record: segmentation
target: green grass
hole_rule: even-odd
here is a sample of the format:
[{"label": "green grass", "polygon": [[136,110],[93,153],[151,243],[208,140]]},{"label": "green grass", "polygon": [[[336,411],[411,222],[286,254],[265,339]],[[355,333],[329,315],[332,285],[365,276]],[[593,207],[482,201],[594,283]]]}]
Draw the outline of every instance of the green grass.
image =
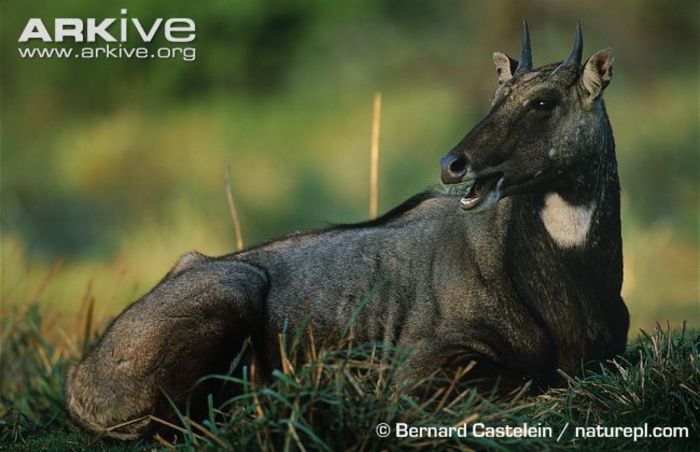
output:
[{"label": "green grass", "polygon": [[[182,411],[179,424],[153,438],[132,444],[117,443],[83,433],[69,421],[63,406],[62,383],[67,364],[95,337],[87,319],[80,333],[64,334],[58,324],[34,305],[23,311],[6,312],[2,320],[2,395],[0,399],[0,444],[12,450],[65,450],[86,449],[109,450],[151,449],[159,447],[290,450],[391,450],[409,448],[488,448],[504,450],[532,448],[633,449],[692,449],[700,436],[700,336],[697,331],[672,331],[658,327],[651,335],[642,335],[625,353],[609,363],[596,365],[581,377],[569,378],[567,387],[532,395],[526,388],[503,395],[475,390],[460,378],[468,369],[452,375],[440,374],[408,386],[397,381],[396,370],[405,363],[402,353],[370,345],[354,344],[350,338],[336,351],[325,351],[288,345],[291,352],[283,358],[284,368],[275,372],[267,384],[255,386],[248,377],[216,376],[243,390],[221,406],[210,406],[208,418],[194,422]],[[482,422],[488,425],[539,425],[552,427],[554,438],[423,438],[377,438],[374,427],[380,422],[404,422],[412,426],[449,426]],[[574,428],[597,425],[636,427],[646,423],[653,426],[687,426],[690,439],[576,439]],[[568,422],[567,429],[558,443],[555,439]]]}]

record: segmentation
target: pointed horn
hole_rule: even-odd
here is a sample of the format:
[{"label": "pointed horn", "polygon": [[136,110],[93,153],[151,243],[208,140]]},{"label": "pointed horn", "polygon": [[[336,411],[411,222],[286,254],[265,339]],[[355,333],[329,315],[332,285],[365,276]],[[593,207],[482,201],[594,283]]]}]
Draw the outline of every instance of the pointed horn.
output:
[{"label": "pointed horn", "polygon": [[528,23],[527,20],[523,20],[523,32],[521,48],[518,65],[515,71],[514,76],[520,75],[520,74],[528,72],[532,69],[532,57],[530,40]]},{"label": "pointed horn", "polygon": [[572,67],[577,68],[580,66],[582,58],[583,42],[582,32],[581,28],[580,21],[577,20],[576,31],[575,38],[572,50],[568,57],[562,62],[560,66],[561,68],[568,67]]}]

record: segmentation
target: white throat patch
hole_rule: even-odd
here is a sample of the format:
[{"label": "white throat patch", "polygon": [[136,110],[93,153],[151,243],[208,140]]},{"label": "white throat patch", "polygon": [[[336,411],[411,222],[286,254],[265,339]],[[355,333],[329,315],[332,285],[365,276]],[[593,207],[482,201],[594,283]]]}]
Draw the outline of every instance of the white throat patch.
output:
[{"label": "white throat patch", "polygon": [[578,206],[567,203],[561,196],[556,193],[548,193],[545,198],[545,205],[540,214],[543,222],[547,231],[557,245],[563,248],[569,248],[582,245],[585,241],[589,230],[593,212],[595,209],[595,205],[585,206]]}]

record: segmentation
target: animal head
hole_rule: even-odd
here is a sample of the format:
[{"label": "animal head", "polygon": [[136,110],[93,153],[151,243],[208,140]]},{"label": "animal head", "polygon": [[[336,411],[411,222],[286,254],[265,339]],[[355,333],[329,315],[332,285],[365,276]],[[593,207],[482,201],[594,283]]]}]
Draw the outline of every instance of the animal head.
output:
[{"label": "animal head", "polygon": [[501,198],[514,194],[538,190],[553,191],[559,185],[582,179],[576,172],[588,162],[597,161],[602,151],[600,143],[602,132],[608,123],[601,97],[603,91],[611,81],[613,59],[610,49],[599,51],[582,64],[583,39],[580,24],[577,24],[573,47],[568,57],[562,62],[533,68],[528,24],[524,22],[520,57],[516,60],[501,52],[494,53],[499,85],[494,94],[490,111],[441,161],[441,179],[445,185],[463,184],[469,187],[466,196],[460,201],[463,209],[483,210],[493,206]]}]

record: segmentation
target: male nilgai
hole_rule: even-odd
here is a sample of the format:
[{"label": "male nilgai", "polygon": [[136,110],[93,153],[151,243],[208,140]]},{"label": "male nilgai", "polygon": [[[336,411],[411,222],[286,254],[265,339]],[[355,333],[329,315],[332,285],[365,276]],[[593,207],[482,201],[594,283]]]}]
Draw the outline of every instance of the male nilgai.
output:
[{"label": "male nilgai", "polygon": [[[498,52],[494,55],[499,81],[489,113],[442,159],[442,181],[461,194],[420,194],[377,220],[307,233],[296,234],[227,256],[210,258],[194,252],[184,256],[157,286],[119,315],[92,351],[67,374],[66,401],[71,415],[82,425],[95,432],[149,414],[168,416],[170,408],[163,391],[182,405],[193,383],[204,374],[225,372],[247,338],[251,337],[256,362],[266,372],[277,366],[279,331],[291,331],[308,317],[315,337],[332,340],[340,335],[362,298],[376,291],[354,323],[354,337],[360,341],[387,341],[414,352],[404,371],[405,378],[422,376],[436,369],[462,365],[474,359],[488,373],[532,378],[544,385],[556,383],[556,368],[575,374],[584,362],[612,356],[624,350],[629,316],[620,295],[622,276],[619,187],[612,133],[601,95],[611,79],[613,58],[608,50],[597,52],[582,65],[582,35],[578,24],[572,52],[563,62],[533,69],[528,29],[525,23],[519,60]],[[133,438],[148,432],[148,418],[108,433],[119,438]]]}]

